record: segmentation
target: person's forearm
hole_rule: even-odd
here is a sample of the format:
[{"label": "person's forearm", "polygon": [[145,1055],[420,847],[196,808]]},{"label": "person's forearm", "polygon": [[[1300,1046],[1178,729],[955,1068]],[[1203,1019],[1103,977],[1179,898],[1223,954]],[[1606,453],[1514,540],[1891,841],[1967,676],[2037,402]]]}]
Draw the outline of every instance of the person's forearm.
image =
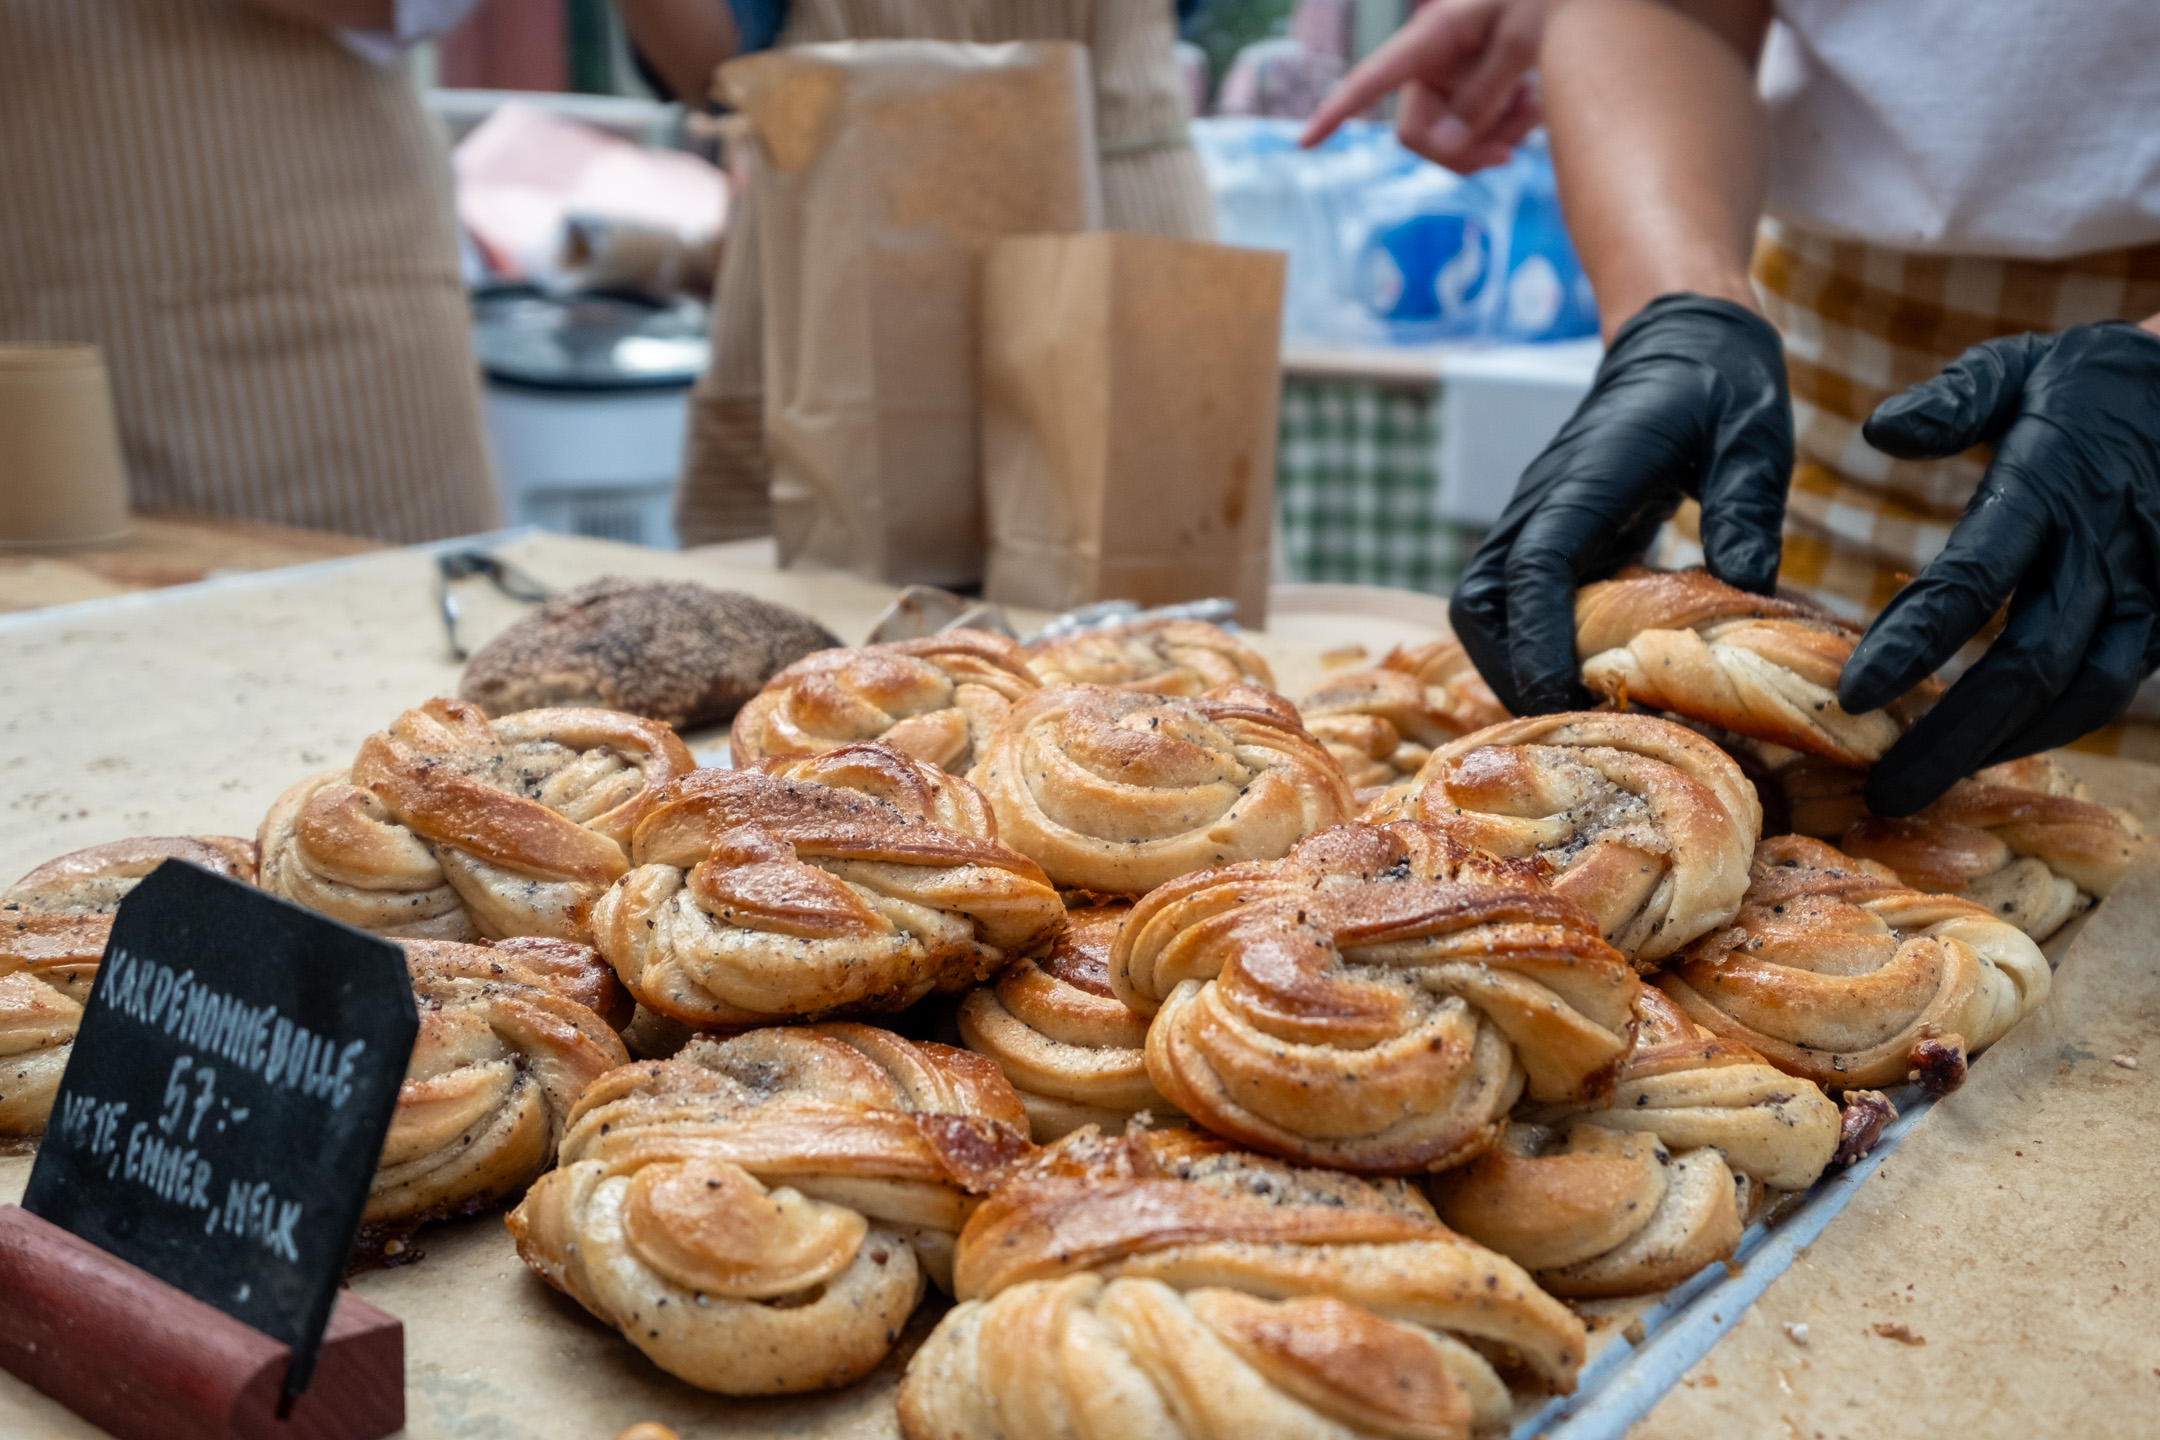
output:
[{"label": "person's forearm", "polygon": [[728,0],[616,0],[616,7],[633,42],[646,61],[680,101],[695,107],[707,99],[715,69],[738,52],[740,44]]},{"label": "person's forearm", "polygon": [[2156,314],[2139,323],[2141,327],[2156,335],[2160,335],[2160,314]]},{"label": "person's forearm", "polygon": [[286,17],[344,29],[378,32],[390,31],[396,23],[394,0],[250,0],[257,9]]},{"label": "person's forearm", "polygon": [[1541,56],[1543,98],[1564,211],[1574,240],[1595,289],[1606,339],[1643,306],[1660,295],[1689,291],[1758,308],[1747,271],[1764,192],[1765,123],[1754,80],[1755,61],[1770,19],[1770,0],[1696,0],[1668,5],[1655,0],[1565,0],[1549,19]]}]

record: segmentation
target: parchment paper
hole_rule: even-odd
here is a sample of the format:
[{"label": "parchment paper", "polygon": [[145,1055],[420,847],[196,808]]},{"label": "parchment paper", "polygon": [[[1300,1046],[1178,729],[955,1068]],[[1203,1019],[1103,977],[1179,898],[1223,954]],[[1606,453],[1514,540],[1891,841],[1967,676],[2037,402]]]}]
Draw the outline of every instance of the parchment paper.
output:
[{"label": "parchment paper", "polygon": [[[274,795],[307,772],[350,761],[362,737],[433,694],[455,694],[461,665],[450,657],[436,609],[432,555],[398,550],[57,610],[0,617],[0,885],[66,850],[126,836],[210,831],[251,836]],[[776,570],[770,540],[673,552],[561,536],[534,534],[491,548],[560,590],[606,574],[697,580],[814,612],[843,639],[860,640],[894,592],[846,575]],[[455,588],[468,613],[460,632],[471,649],[530,611],[474,579]]]},{"label": "parchment paper", "polygon": [[[2134,873],[2096,913],[2065,955],[2046,1003],[1974,1064],[1965,1086],[1936,1107],[1814,1245],[1763,1296],[1720,1345],[1630,1432],[1632,1440],[1676,1440],[1693,1436],[1858,1437],[2148,1437],[2160,1435],[2160,1215],[2154,1145],[2160,1141],[2160,871],[2148,866]],[[2151,814],[2151,768],[2099,757],[2065,757],[2113,801]],[[1804,1346],[1785,1327],[1806,1325]]]}]

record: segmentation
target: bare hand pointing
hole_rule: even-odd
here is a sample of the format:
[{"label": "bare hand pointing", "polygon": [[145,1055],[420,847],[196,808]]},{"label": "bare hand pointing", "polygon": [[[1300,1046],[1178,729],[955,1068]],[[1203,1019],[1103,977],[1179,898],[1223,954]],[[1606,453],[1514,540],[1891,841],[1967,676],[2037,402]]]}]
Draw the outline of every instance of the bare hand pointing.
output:
[{"label": "bare hand pointing", "polygon": [[1316,146],[1348,119],[1400,88],[1396,130],[1405,148],[1463,174],[1506,162],[1518,141],[1542,119],[1532,74],[1544,28],[1546,0],[1432,0],[1376,51],[1350,71],[1310,119],[1300,144]]}]

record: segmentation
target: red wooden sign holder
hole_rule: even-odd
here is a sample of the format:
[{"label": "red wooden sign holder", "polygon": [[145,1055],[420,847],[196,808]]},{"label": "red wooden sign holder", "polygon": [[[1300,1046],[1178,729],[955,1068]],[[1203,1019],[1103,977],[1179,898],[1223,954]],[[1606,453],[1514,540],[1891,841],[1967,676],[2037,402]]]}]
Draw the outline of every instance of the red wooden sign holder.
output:
[{"label": "red wooden sign holder", "polygon": [[379,1440],[404,1426],[402,1322],[341,1291],[309,1386],[282,1419],[277,1414],[289,1347],[17,1206],[0,1206],[0,1366],[121,1440]]}]

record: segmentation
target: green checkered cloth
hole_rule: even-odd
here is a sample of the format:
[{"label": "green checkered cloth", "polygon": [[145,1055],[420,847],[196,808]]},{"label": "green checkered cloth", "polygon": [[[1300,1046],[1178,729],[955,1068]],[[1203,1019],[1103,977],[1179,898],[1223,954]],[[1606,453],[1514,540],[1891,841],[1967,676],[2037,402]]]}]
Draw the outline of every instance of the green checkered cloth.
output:
[{"label": "green checkered cloth", "polygon": [[1444,519],[1438,514],[1439,395],[1437,389],[1420,390],[1358,381],[1294,377],[1285,379],[1280,399],[1277,501],[1288,573],[1294,581],[1377,584],[1445,595],[1459,576],[1482,532]]}]

